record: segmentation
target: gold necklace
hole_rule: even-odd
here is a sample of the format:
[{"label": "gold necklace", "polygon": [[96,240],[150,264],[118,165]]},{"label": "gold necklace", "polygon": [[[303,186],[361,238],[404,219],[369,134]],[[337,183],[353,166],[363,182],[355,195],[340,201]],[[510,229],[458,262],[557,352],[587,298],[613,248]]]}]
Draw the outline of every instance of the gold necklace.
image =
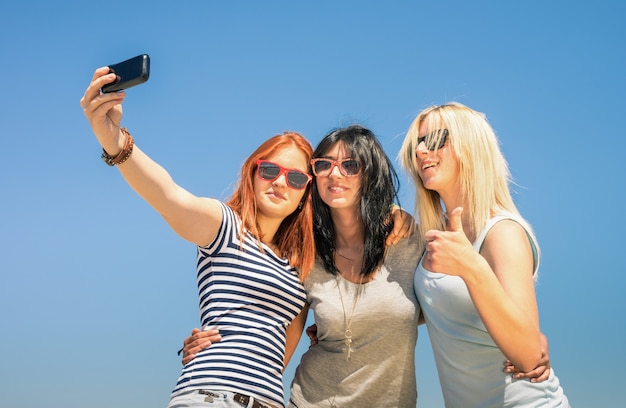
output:
[{"label": "gold necklace", "polygon": [[346,353],[346,361],[350,360],[351,353],[355,351],[352,347],[352,333],[351,328],[352,320],[354,316],[358,301],[360,297],[361,293],[363,276],[361,275],[351,314],[348,320],[345,307],[343,297],[340,285],[341,274],[339,272],[336,276],[336,280],[342,307],[344,319],[344,343],[345,347],[341,350]]},{"label": "gold necklace", "polygon": [[335,253],[341,257],[351,262],[355,262],[355,260],[347,257],[339,252],[340,251],[335,250]]}]

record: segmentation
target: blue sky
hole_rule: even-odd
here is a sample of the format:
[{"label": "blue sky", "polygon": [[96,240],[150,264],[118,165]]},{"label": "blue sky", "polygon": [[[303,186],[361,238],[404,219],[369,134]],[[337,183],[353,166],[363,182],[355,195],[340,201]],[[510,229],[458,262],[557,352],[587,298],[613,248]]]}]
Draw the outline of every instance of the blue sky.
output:
[{"label": "blue sky", "polygon": [[[372,128],[394,160],[410,122],[423,107],[455,100],[485,113],[499,136],[515,180],[515,199],[523,215],[534,225],[543,253],[537,292],[542,329],[549,338],[551,361],[574,407],[622,405],[621,379],[624,365],[626,261],[624,257],[625,151],[626,2],[620,1],[573,2],[567,1],[400,1],[396,2],[332,1],[190,1],[168,2],[111,0],[104,2],[4,2],[0,9],[0,74],[2,78],[0,200],[0,347],[3,351],[0,378],[2,405],[13,407],[164,407],[181,368],[177,348],[199,320],[194,276],[195,248],[175,235],[152,209],[130,190],[115,169],[108,168],[99,158],[100,150],[78,103],[95,69],[146,52],[152,57],[151,80],[128,91],[123,120],[142,149],[167,168],[178,183],[198,195],[227,199],[242,162],[263,139],[286,130],[300,131],[315,145],[330,128],[358,122]],[[426,330],[422,328],[417,347],[419,407],[443,406]],[[401,198],[403,206],[413,208],[413,192],[409,178],[397,167],[402,179]],[[288,383],[299,358],[297,354],[285,377]]]}]

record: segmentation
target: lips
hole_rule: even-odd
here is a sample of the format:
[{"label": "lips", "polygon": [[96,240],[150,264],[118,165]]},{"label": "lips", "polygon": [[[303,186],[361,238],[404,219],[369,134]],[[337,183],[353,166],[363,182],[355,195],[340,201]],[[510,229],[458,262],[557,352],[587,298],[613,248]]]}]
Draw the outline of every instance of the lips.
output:
[{"label": "lips", "polygon": [[423,171],[428,169],[431,168],[436,167],[436,166],[438,163],[430,161],[426,161],[428,162],[423,162],[421,168]]},{"label": "lips", "polygon": [[266,194],[271,197],[274,197],[278,199],[283,200],[285,199],[285,196],[274,190],[271,190],[266,193]]},{"label": "lips", "polygon": [[341,185],[340,185],[333,184],[328,186],[328,190],[333,193],[341,193],[346,191],[347,189],[347,188]]}]

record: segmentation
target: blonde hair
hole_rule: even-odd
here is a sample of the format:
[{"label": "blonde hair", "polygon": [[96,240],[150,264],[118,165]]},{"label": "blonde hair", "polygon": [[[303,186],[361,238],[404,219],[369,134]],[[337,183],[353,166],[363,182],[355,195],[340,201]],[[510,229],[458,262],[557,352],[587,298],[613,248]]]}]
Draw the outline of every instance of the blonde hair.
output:
[{"label": "blonde hair", "polygon": [[444,105],[427,107],[415,118],[408,130],[399,154],[399,159],[403,168],[412,176],[416,189],[415,211],[418,221],[418,229],[421,253],[425,245],[424,234],[431,229],[445,229],[446,219],[440,197],[437,192],[425,188],[417,171],[416,150],[418,146],[419,128],[425,121],[428,125],[428,133],[440,129],[448,129],[448,141],[457,157],[459,165],[459,178],[461,189],[461,198],[465,203],[464,213],[471,221],[469,235],[475,238],[482,230],[490,218],[497,214],[505,212],[516,215],[521,219],[537,252],[537,258],[539,250],[530,225],[524,221],[515,205],[509,190],[509,184],[512,180],[507,163],[500,149],[498,140],[485,115],[457,102],[451,102]]}]

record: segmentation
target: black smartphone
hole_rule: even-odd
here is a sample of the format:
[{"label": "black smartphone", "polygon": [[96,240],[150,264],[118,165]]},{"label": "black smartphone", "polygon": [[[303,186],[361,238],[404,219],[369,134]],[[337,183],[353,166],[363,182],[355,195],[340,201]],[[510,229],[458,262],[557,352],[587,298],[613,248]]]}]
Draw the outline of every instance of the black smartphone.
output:
[{"label": "black smartphone", "polygon": [[150,57],[146,53],[132,58],[116,64],[109,65],[110,73],[116,73],[116,80],[102,87],[101,90],[104,93],[109,92],[113,92],[129,88],[143,83],[148,80],[150,71]]}]

